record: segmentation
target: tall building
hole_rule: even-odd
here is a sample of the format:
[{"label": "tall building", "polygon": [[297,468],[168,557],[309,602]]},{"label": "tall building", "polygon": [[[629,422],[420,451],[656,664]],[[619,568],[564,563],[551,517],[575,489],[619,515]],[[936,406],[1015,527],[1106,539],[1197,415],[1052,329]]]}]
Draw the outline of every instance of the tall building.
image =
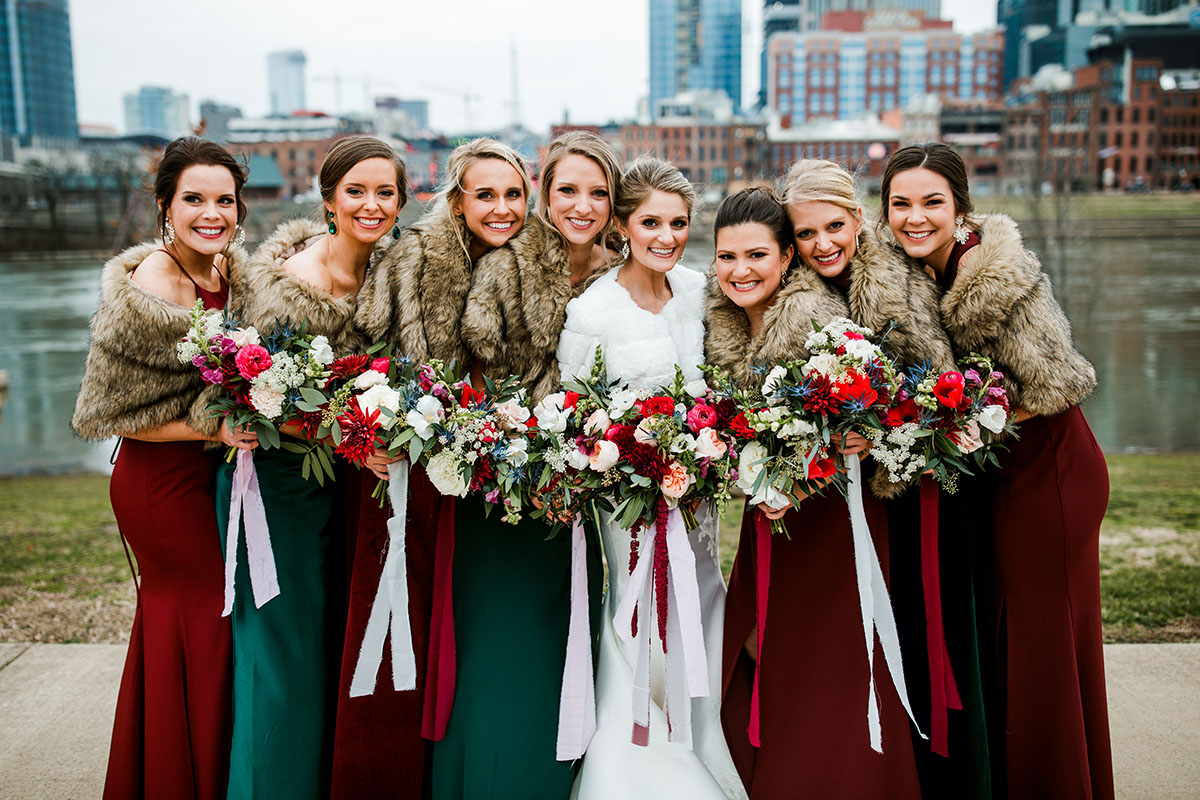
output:
[{"label": "tall building", "polygon": [[204,127],[203,136],[213,142],[223,143],[229,141],[229,124],[231,120],[242,118],[243,114],[240,108],[230,105],[222,104],[212,100],[205,100],[200,103],[200,117]]},{"label": "tall building", "polygon": [[272,115],[287,116],[298,110],[306,109],[305,78],[306,57],[303,51],[293,50],[272,53],[268,55],[268,77],[270,97],[270,111]]},{"label": "tall building", "polygon": [[190,118],[188,96],[166,87],[143,86],[135,93],[128,93],[124,97],[125,132],[130,135],[147,134],[158,136],[169,140],[191,133],[192,129]]},{"label": "tall building", "polygon": [[75,141],[78,136],[68,4],[67,0],[0,0],[0,135],[15,136],[25,145],[40,141]]},{"label": "tall building", "polygon": [[428,100],[421,99],[413,100],[407,100],[395,97],[375,97],[375,107],[377,111],[396,111],[402,113],[416,130],[428,130]]},{"label": "tall building", "polygon": [[723,91],[733,102],[735,109],[741,109],[741,0],[649,0],[650,108],[654,108],[658,102],[689,90],[708,90]]}]

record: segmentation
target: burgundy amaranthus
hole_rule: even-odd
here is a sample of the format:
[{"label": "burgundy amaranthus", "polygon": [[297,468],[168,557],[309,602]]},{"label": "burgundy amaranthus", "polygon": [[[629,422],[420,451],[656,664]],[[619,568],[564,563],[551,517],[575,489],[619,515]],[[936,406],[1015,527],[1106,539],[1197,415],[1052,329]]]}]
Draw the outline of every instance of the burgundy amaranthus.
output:
[{"label": "burgundy amaranthus", "polygon": [[667,522],[669,511],[665,498],[659,497],[655,524],[657,534],[655,540],[653,573],[658,616],[658,630],[664,654],[667,650],[666,636],[667,632],[668,598],[668,576],[669,562],[666,538]]},{"label": "burgundy amaranthus", "polygon": [[[639,561],[639,541],[638,536],[643,527],[643,522],[639,519],[630,531],[630,542],[629,575],[633,573]],[[632,637],[636,638],[638,630],[638,620],[636,603],[631,622],[631,633]]]},{"label": "burgundy amaranthus", "polygon": [[378,420],[380,413],[377,409],[365,414],[360,408],[356,397],[352,397],[345,410],[337,419],[341,429],[342,440],[334,451],[353,463],[362,464],[373,453],[376,445],[376,435],[380,427]]}]

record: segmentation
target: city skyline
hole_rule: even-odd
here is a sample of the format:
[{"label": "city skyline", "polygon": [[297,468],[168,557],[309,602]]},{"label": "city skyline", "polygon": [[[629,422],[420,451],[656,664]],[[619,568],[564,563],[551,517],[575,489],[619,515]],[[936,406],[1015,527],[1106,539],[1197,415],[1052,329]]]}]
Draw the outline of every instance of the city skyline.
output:
[{"label": "city skyline", "polygon": [[[168,86],[191,97],[193,114],[204,99],[237,106],[249,117],[269,112],[267,55],[280,50],[303,50],[307,58],[308,107],[329,113],[365,111],[376,95],[429,100],[430,127],[451,132],[502,127],[512,119],[511,51],[516,50],[520,118],[528,128],[539,129],[562,121],[566,109],[572,122],[602,122],[635,117],[639,99],[648,95],[648,0],[617,0],[591,9],[566,11],[548,0],[514,0],[494,23],[453,28],[437,8],[384,9],[366,18],[322,13],[329,5],[303,0],[290,4],[286,16],[264,6],[216,0],[202,7],[177,5],[169,10],[149,0],[123,0],[102,4],[70,0],[79,123],[122,127],[122,97],[144,85]],[[752,0],[743,4],[743,102],[757,95],[762,3]],[[943,11],[961,33],[994,27],[995,1],[945,0]],[[496,7],[477,2],[466,4],[490,15]]]}]

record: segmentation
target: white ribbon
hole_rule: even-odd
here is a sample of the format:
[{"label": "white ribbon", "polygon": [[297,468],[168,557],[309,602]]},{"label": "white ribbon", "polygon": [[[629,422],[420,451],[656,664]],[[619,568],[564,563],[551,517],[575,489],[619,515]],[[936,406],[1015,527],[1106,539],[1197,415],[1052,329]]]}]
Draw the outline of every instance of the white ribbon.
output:
[{"label": "white ribbon", "polygon": [[581,515],[575,515],[572,528],[570,606],[570,616],[567,649],[562,681],[556,755],[557,761],[573,761],[583,756],[596,730],[596,708],[589,614],[587,570],[586,537]]},{"label": "white ribbon", "polygon": [[387,521],[388,536],[387,551],[379,583],[365,630],[359,655],[349,689],[349,697],[374,695],[385,642],[390,628],[393,683],[395,691],[416,690],[416,666],[410,619],[406,559],[406,529],[409,476],[409,463],[406,458],[389,464],[388,496],[394,513]]},{"label": "white ribbon", "polygon": [[888,671],[904,708],[922,738],[928,738],[920,729],[914,717],[907,694],[904,678],[898,634],[887,588],[865,515],[860,459],[857,454],[847,455],[847,472],[849,479],[847,497],[851,522],[856,573],[869,671],[869,685],[867,714],[871,749],[883,753],[880,719],[874,672],[874,639],[877,631]]},{"label": "white ribbon", "polygon": [[[669,719],[668,741],[691,744],[690,698],[710,696],[695,559],[679,509],[673,509],[668,516],[666,534],[668,557],[668,594],[672,601],[669,605],[667,624],[667,651],[664,657],[668,714],[673,708],[675,716]],[[651,630],[657,630],[652,574],[655,546],[658,533],[656,525],[650,525],[640,548],[640,557],[615,611],[614,620],[618,636],[629,643],[633,638],[631,627],[635,607],[639,614],[638,637],[638,660],[634,675],[633,696],[634,744],[648,744],[650,691],[650,648]]]},{"label": "white ribbon", "polygon": [[251,452],[242,448],[238,452],[232,481],[230,505],[226,537],[225,583],[223,616],[230,616],[234,604],[236,564],[238,545],[244,515],[249,575],[256,608],[260,608],[280,593],[266,515]]}]

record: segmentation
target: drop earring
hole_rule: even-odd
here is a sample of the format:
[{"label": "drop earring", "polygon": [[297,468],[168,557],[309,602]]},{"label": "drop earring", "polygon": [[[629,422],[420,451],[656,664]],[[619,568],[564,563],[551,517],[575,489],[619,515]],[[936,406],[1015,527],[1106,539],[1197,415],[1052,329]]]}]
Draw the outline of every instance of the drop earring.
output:
[{"label": "drop earring", "polygon": [[236,231],[233,242],[237,246],[242,246],[246,239],[246,233],[244,228],[243,228],[240,223],[236,227]]},{"label": "drop earring", "polygon": [[164,223],[163,242],[166,246],[172,244],[176,238],[176,232],[171,221],[168,217]]},{"label": "drop earring", "polygon": [[622,239],[622,247],[620,252],[623,259],[628,259],[630,255],[630,248],[629,243],[627,239]]},{"label": "drop earring", "polygon": [[392,231],[392,237],[395,239],[399,239],[401,236],[401,230],[399,226],[399,218],[397,217],[394,224]]},{"label": "drop earring", "polygon": [[336,235],[337,231],[336,225],[334,221],[334,216],[333,211],[327,210],[328,232],[331,235]]},{"label": "drop earring", "polygon": [[965,226],[965,220],[964,216],[960,215],[955,218],[955,227],[953,233],[953,237],[958,244],[965,244],[969,237],[970,233],[969,229]]}]

